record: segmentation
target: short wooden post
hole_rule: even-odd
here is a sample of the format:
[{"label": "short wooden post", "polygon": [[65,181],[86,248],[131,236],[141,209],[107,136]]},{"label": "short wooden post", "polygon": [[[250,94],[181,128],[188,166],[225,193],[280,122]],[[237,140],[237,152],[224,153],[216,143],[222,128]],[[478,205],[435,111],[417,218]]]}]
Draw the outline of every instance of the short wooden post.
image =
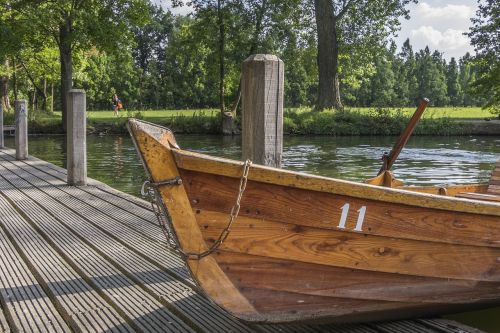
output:
[{"label": "short wooden post", "polygon": [[26,100],[15,100],[15,137],[16,159],[19,160],[24,160],[28,158],[28,132],[27,115],[28,111],[27,106],[28,105]]},{"label": "short wooden post", "polygon": [[70,185],[87,185],[87,169],[86,146],[86,98],[85,91],[80,89],[71,89],[68,94],[67,137],[67,183]]},{"label": "short wooden post", "polygon": [[4,131],[3,120],[4,116],[3,111],[3,106],[1,100],[0,102],[0,149],[3,148],[4,148]]},{"label": "short wooden post", "polygon": [[251,159],[254,163],[276,167],[281,167],[283,144],[283,120],[284,64],[276,55],[257,54],[249,57],[243,62],[242,85],[242,159]]}]

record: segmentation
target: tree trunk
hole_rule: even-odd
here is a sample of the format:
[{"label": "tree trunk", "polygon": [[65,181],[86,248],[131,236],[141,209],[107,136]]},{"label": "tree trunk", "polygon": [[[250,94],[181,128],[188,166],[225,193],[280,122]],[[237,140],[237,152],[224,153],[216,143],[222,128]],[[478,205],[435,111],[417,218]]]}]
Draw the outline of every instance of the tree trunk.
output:
[{"label": "tree trunk", "polygon": [[45,90],[42,90],[36,83],[35,79],[31,74],[27,67],[25,65],[21,58],[19,58],[20,62],[26,73],[30,81],[33,85],[34,89],[33,101],[32,106],[32,110],[35,110],[34,111],[38,109],[38,101],[37,94],[41,96],[44,102],[46,99],[46,95]]},{"label": "tree trunk", "polygon": [[237,131],[235,122],[235,118],[231,112],[225,112],[225,103],[224,99],[225,95],[225,91],[224,87],[225,83],[225,25],[223,11],[224,0],[218,0],[217,5],[218,21],[217,21],[219,29],[219,96],[221,116],[221,122],[222,131],[223,135],[229,135],[236,134]]},{"label": "tree trunk", "polygon": [[42,110],[45,112],[47,112],[47,80],[45,77],[43,80],[43,91]]},{"label": "tree trunk", "polygon": [[315,0],[315,14],[317,26],[318,48],[317,61],[318,65],[319,77],[318,98],[315,109],[320,111],[326,108],[342,109],[343,107],[341,102],[339,90],[338,67],[338,55],[339,53],[337,35],[337,18],[334,14],[334,10],[332,0]]},{"label": "tree trunk", "polygon": [[224,57],[225,55],[225,30],[223,14],[222,9],[223,4],[223,0],[218,0],[217,10],[218,14],[219,38],[219,91],[220,109],[222,114],[225,112],[224,94],[225,65]]},{"label": "tree trunk", "polygon": [[0,79],[0,86],[1,84],[0,91],[0,102],[3,108],[3,110],[8,111],[10,107],[9,97],[8,94],[8,76],[2,76]]},{"label": "tree trunk", "polygon": [[37,101],[36,94],[37,92],[35,87],[33,90],[32,105],[31,109],[33,112],[33,114],[36,110],[37,112]]},{"label": "tree trunk", "polygon": [[54,111],[54,84],[55,83],[51,82],[51,106],[50,104],[51,115]]},{"label": "tree trunk", "polygon": [[[0,103],[5,111],[9,111],[10,107],[10,103],[8,93],[8,85],[9,79],[8,74],[4,76],[0,77]],[[5,66],[7,71],[8,71],[9,65],[8,59],[7,61],[6,59],[4,64]]]},{"label": "tree trunk", "polygon": [[[253,55],[256,49],[257,49],[259,37],[262,31],[262,24],[265,12],[267,8],[267,0],[262,0],[261,5],[256,15],[256,20],[255,25],[254,32],[251,45],[247,56]],[[237,110],[242,96],[241,85],[242,75],[240,75],[239,83],[235,101],[232,108],[232,112],[236,117]]]},{"label": "tree trunk", "polygon": [[72,89],[72,59],[71,40],[70,40],[72,28],[71,26],[71,22],[68,18],[59,28],[59,49],[60,53],[61,73],[61,100],[62,122],[62,126],[65,133],[66,131],[67,114],[68,106],[67,104],[68,100],[67,96],[70,89]]},{"label": "tree trunk", "polygon": [[13,75],[12,77],[14,97],[14,101],[18,100],[18,94],[17,77],[17,71],[15,58],[12,59],[13,67]]}]

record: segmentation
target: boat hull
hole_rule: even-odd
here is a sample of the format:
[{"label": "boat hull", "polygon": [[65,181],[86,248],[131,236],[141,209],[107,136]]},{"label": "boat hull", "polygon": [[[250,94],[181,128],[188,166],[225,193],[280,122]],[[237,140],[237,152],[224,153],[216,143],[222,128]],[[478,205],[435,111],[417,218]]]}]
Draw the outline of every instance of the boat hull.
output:
[{"label": "boat hull", "polygon": [[[252,165],[241,203],[241,209],[227,239],[210,255],[200,260],[188,258],[187,263],[193,276],[211,300],[241,319],[257,322],[291,322],[316,320],[342,322],[355,322],[420,316],[500,304],[500,205],[366,185]],[[171,218],[173,230],[182,249],[187,252],[200,253],[210,248],[226,227],[237,196],[243,167],[241,163],[178,150],[170,132],[147,123],[134,121],[129,127],[148,174],[156,182],[177,177],[182,179],[182,185],[159,186],[158,192]]]}]

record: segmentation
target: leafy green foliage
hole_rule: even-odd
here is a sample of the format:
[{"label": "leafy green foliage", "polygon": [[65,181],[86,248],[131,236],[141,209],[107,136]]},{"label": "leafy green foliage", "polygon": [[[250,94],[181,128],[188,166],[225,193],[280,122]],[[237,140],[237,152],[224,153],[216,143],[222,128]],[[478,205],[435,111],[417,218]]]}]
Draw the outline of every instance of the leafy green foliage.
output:
[{"label": "leafy green foliage", "polygon": [[476,61],[479,71],[479,76],[474,83],[475,92],[486,99],[485,107],[493,109],[500,117],[500,15],[500,7],[497,0],[481,0],[479,4],[479,8],[476,14],[476,17],[472,19],[473,25],[470,30],[469,35],[477,53]]},{"label": "leafy green foliage", "polygon": [[[218,106],[220,74],[217,15],[217,1],[195,1],[193,12],[185,16],[176,16],[143,0],[104,0],[50,1],[0,0],[0,84],[10,98],[27,98],[37,110],[50,110],[51,101],[55,101],[55,109],[61,110],[63,89],[61,85],[60,32],[65,23],[71,22],[71,43],[72,77],[74,86],[86,90],[88,108],[110,110],[112,93],[117,93],[128,111],[168,108],[202,108]],[[429,97],[434,105],[471,106],[487,102],[492,108],[498,91],[499,68],[490,56],[495,51],[493,30],[497,21],[491,18],[492,9],[483,8],[485,16],[473,32],[481,56],[475,59],[469,55],[446,63],[441,54],[427,49],[413,51],[409,39],[398,53],[394,44],[388,45],[388,37],[399,26],[396,21],[407,14],[403,1],[345,1],[351,4],[339,24],[340,42],[339,64],[341,96],[348,106],[402,107],[415,105],[422,96]],[[311,106],[317,101],[319,79],[316,30],[312,1],[296,0],[221,0],[225,28],[224,77],[224,99],[227,106],[232,105],[237,97],[242,62],[252,53],[269,53],[278,55],[285,63],[285,106]],[[328,122],[330,114],[320,118],[304,118],[305,123]],[[285,119],[292,129],[303,123],[291,116]],[[188,119],[181,122],[195,124],[198,120]],[[482,36],[481,26],[488,26]]]},{"label": "leafy green foliage", "polygon": [[[82,54],[89,49],[95,48],[113,54],[120,54],[128,49],[129,54],[133,42],[131,28],[146,23],[148,18],[147,13],[149,2],[145,0],[61,0],[57,1],[43,0],[37,1],[15,0],[0,0],[0,8],[6,10],[0,22],[8,28],[10,40],[15,39],[21,46],[20,48],[8,47],[4,56],[19,58],[30,49],[35,51],[47,48],[57,48],[59,52],[61,85],[60,89],[61,99],[61,105],[64,120],[67,107],[66,102],[67,91],[73,87],[73,62],[77,62],[77,55]],[[47,95],[38,88],[32,72],[24,63],[31,59],[19,59],[20,64],[37,92],[43,96],[45,103]]]},{"label": "leafy green foliage", "polygon": [[[310,135],[328,135],[337,136],[360,135],[399,135],[407,125],[411,115],[399,109],[376,108],[364,112],[357,110],[349,110],[339,111],[327,110],[320,113],[305,109],[293,110],[287,110],[284,115],[284,132],[289,134]],[[466,134],[467,132],[462,124],[454,121],[450,118],[427,118],[420,121],[415,130],[415,134],[422,135],[449,135]]]}]

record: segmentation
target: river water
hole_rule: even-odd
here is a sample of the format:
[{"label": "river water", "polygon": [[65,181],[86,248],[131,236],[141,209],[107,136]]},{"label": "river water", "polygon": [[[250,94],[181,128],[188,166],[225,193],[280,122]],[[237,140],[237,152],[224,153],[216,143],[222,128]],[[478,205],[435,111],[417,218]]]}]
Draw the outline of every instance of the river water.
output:
[{"label": "river water", "polygon": [[[396,177],[409,185],[419,185],[487,182],[494,164],[500,157],[500,136],[480,137],[440,137],[426,136],[411,138],[393,167]],[[385,151],[389,151],[397,138],[393,137],[326,137],[317,136],[313,137],[284,137],[283,168],[307,173],[356,181],[360,181],[375,176],[381,165],[381,156]],[[88,136],[87,141],[88,176],[101,181],[124,192],[139,196],[141,184],[145,180],[144,171],[138,158],[131,140],[128,136]],[[237,159],[241,158],[241,137],[229,137],[198,135],[175,135],[181,148],[217,156]],[[29,136],[29,154],[64,168],[66,159],[64,136]],[[500,307],[481,311],[471,312],[450,316],[451,319],[457,320],[491,333],[500,332]],[[5,139],[7,147],[14,147],[14,141],[11,136]]]},{"label": "river water", "polygon": [[[409,185],[420,185],[454,183],[469,183],[484,182],[488,180],[494,163],[500,158],[500,137],[426,137],[412,137],[401,153],[393,168],[397,177]],[[390,151],[396,137],[316,137],[284,137],[283,168],[307,173],[356,181],[360,181],[375,176],[381,165],[381,157],[385,151]],[[87,140],[88,176],[106,183],[115,188],[134,195],[138,195],[144,176],[144,171],[138,158],[131,140],[128,136],[88,136]],[[231,137],[191,135],[176,135],[177,141],[182,148],[212,155],[236,159],[241,159],[241,137]],[[29,136],[29,154],[65,168],[65,148],[63,136]],[[6,146],[14,147],[13,138],[7,137]]]}]

